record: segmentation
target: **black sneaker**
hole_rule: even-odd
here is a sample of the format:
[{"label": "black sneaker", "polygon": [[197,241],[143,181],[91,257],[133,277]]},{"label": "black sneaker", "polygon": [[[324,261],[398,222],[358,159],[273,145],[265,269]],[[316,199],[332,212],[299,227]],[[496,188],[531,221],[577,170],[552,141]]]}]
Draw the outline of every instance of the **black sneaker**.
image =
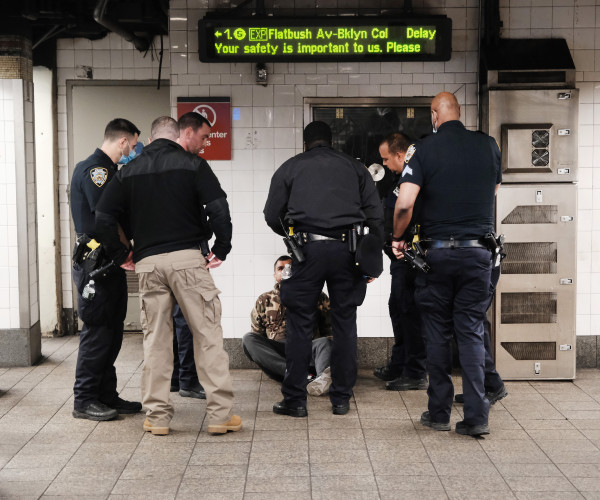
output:
[{"label": "black sneaker", "polygon": [[82,408],[75,408],[72,414],[74,418],[88,419],[95,421],[105,421],[114,419],[118,417],[118,411],[99,402],[93,402]]},{"label": "black sneaker", "polygon": [[427,412],[422,413],[421,417],[420,422],[423,426],[429,427],[437,431],[450,431],[451,428],[450,423],[436,422],[432,421],[430,417],[429,411],[425,411]]},{"label": "black sneaker", "polygon": [[105,405],[115,410],[120,414],[133,414],[138,413],[142,411],[142,405],[140,402],[128,401],[124,400],[118,396],[116,399]]},{"label": "black sneaker", "polygon": [[301,405],[295,406],[289,406],[285,399],[280,402],[275,404],[273,407],[273,412],[277,414],[290,416],[295,417],[307,417],[308,413],[306,407]]},{"label": "black sneaker", "polygon": [[504,383],[500,388],[495,391],[486,391],[486,396],[490,403],[491,406],[508,395]]},{"label": "black sneaker", "polygon": [[[486,391],[486,397],[489,401],[491,406],[498,401],[502,399],[508,395],[504,383],[500,388],[495,391]],[[456,394],[454,398],[455,402],[460,404],[464,404],[464,394]]]},{"label": "black sneaker", "polygon": [[349,402],[345,402],[347,403],[338,404],[336,405],[332,404],[332,413],[335,415],[344,415],[348,413],[350,408],[350,406]]},{"label": "black sneaker", "polygon": [[463,421],[457,422],[455,431],[459,434],[464,435],[474,436],[476,437],[481,435],[485,435],[490,433],[489,427],[487,424],[475,425],[471,425],[467,424]]},{"label": "black sneaker", "polygon": [[188,390],[181,389],[178,391],[180,396],[183,397],[193,398],[200,399],[206,399],[206,396],[205,391],[202,386],[198,386],[200,387]]},{"label": "black sneaker", "polygon": [[170,387],[170,392],[178,392],[180,389],[179,385],[173,385],[173,383]]},{"label": "black sneaker", "polygon": [[374,376],[384,381],[391,381],[399,377],[401,375],[397,371],[392,369],[387,365],[382,367],[376,368],[373,372]]},{"label": "black sneaker", "polygon": [[428,387],[428,382],[426,378],[421,379],[417,379],[406,377],[400,377],[396,379],[386,383],[386,390],[404,391],[415,390],[426,390]]}]

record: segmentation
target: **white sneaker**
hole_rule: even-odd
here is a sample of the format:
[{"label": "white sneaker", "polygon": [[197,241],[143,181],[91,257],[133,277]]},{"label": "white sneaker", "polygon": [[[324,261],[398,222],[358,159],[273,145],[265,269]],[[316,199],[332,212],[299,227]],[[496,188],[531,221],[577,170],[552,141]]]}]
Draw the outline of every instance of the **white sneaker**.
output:
[{"label": "white sneaker", "polygon": [[331,376],[330,367],[327,367],[322,373],[311,382],[307,386],[307,391],[309,395],[314,396],[320,396],[328,393],[332,380]]}]

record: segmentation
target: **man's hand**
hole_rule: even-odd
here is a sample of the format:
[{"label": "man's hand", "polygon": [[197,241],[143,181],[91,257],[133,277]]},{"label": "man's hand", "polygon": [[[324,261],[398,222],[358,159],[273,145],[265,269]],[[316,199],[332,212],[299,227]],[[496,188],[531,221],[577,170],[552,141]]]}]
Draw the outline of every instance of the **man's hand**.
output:
[{"label": "man's hand", "polygon": [[219,267],[222,263],[223,261],[221,260],[212,253],[214,252],[210,252],[205,258],[207,262],[206,267],[207,269],[211,269]]},{"label": "man's hand", "polygon": [[404,251],[407,247],[407,245],[405,241],[393,241],[392,244],[392,250],[397,259],[403,259],[404,257]]},{"label": "man's hand", "polygon": [[126,260],[122,263],[120,267],[127,271],[134,271],[135,269],[135,264],[133,261],[132,257],[133,251],[130,251]]}]

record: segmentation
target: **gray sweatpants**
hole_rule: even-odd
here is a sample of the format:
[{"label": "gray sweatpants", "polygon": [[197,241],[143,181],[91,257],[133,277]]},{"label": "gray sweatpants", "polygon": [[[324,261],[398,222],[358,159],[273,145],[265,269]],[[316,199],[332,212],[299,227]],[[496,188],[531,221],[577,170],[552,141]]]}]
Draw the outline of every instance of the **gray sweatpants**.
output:
[{"label": "gray sweatpants", "polygon": [[[285,352],[285,341],[276,341],[259,334],[250,332],[245,334],[242,339],[244,351],[248,358],[255,363],[271,378],[280,382],[283,381],[286,367]],[[330,365],[331,351],[331,339],[324,337],[312,341],[312,363],[315,367],[318,376]]]}]

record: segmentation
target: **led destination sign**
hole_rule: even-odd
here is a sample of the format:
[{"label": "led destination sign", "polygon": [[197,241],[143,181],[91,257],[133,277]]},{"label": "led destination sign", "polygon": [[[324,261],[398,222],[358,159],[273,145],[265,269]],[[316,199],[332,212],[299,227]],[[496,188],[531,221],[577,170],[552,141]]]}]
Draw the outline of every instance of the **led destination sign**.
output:
[{"label": "led destination sign", "polygon": [[436,16],[425,18],[367,18],[363,17],[308,19],[293,18],[289,19],[272,18],[239,20],[205,19],[199,21],[199,48],[200,60],[204,62],[283,61],[402,61],[449,60],[451,53],[451,19]]}]

